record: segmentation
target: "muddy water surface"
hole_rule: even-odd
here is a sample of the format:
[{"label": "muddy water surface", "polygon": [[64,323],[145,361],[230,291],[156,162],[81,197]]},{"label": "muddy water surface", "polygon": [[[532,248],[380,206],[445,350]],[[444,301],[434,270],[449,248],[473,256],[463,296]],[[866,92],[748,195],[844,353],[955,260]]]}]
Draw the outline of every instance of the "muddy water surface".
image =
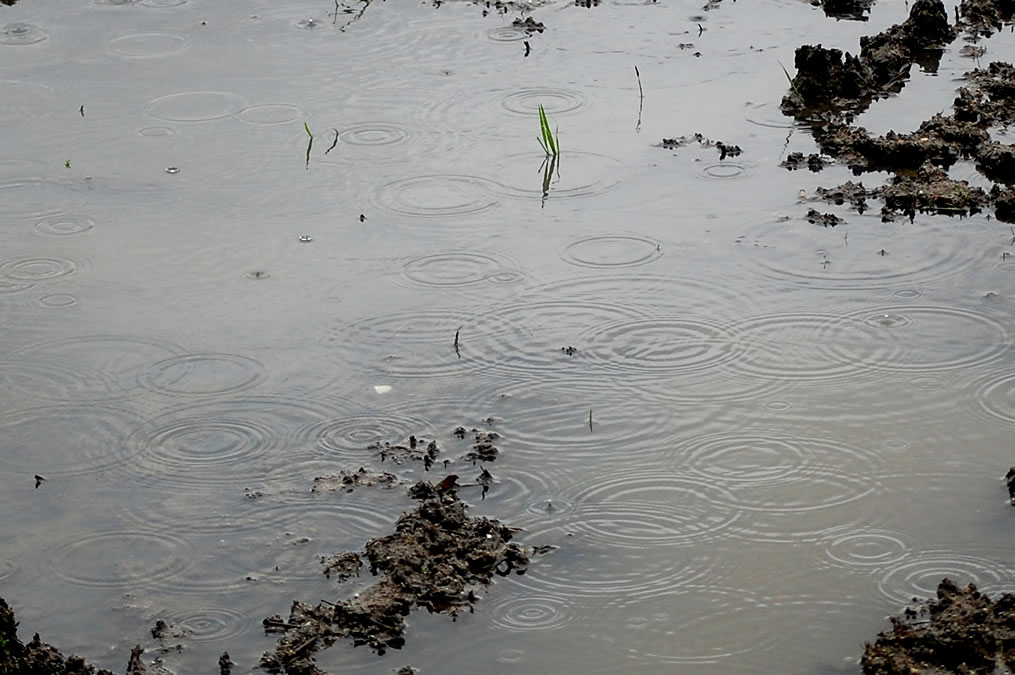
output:
[{"label": "muddy water surface", "polygon": [[[0,11],[0,517],[0,587],[24,628],[115,671],[159,617],[188,629],[183,652],[169,657],[179,672],[209,672],[223,649],[244,669],[273,645],[259,622],[299,600],[344,597],[369,578],[337,588],[321,574],[318,558],[387,533],[410,501],[399,491],[311,494],[313,477],[366,464],[417,480],[422,467],[381,465],[370,443],[436,438],[457,474],[472,477],[455,426],[490,428],[501,435],[490,494],[472,508],[524,528],[523,543],[560,546],[521,575],[499,581],[469,616],[411,616],[406,649],[381,657],[340,644],[317,659],[328,672],[379,672],[409,663],[426,672],[853,673],[863,646],[910,597],[931,595],[943,575],[993,591],[1015,590],[1015,557],[1003,484],[1015,421],[1013,232],[993,219],[917,215],[913,224],[836,208],[845,223],[829,229],[806,222],[807,196],[853,177],[845,168],[789,172],[777,166],[789,151],[816,152],[810,136],[778,111],[795,47],[808,42],[856,51],[857,39],[905,19],[905,3],[881,2],[866,23],[837,21],[796,0],[723,3],[710,10],[674,2],[543,5],[534,14],[546,31],[529,34],[486,5],[382,2],[336,9],[325,3],[208,3],[192,0],[64,4],[24,0]],[[935,75],[913,72],[912,90],[876,104],[859,120],[874,132],[907,131],[950,103],[959,75],[974,66],[953,44]],[[536,140],[540,104],[558,131],[564,155],[549,175]],[[697,133],[743,147],[743,155],[721,159],[714,147],[657,148],[662,139]],[[988,60],[1012,60],[1015,42],[1004,32],[986,42]]]}]

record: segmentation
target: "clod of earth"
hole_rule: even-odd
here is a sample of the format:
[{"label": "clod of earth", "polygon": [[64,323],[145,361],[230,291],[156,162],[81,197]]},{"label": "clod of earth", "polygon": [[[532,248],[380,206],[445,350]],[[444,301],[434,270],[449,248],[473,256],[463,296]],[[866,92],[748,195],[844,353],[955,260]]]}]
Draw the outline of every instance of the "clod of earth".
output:
[{"label": "clod of earth", "polygon": [[814,173],[819,172],[829,164],[831,163],[832,159],[816,153],[812,153],[805,156],[800,152],[791,152],[780,165],[789,170],[796,170],[805,167]]},{"label": "clod of earth", "polygon": [[[495,520],[467,516],[465,505],[453,490],[443,490],[421,480],[410,492],[423,502],[400,518],[393,534],[367,541],[366,554],[372,575],[382,575],[379,581],[353,598],[333,603],[323,601],[316,606],[294,601],[287,622],[276,616],[265,620],[266,631],[283,633],[275,650],[262,655],[261,666],[271,672],[293,675],[321,675],[312,660],[313,654],[340,639],[348,639],[357,645],[368,645],[379,653],[404,645],[405,617],[414,608],[456,616],[464,610],[472,611],[477,600],[476,586],[489,584],[495,575],[524,574],[530,557],[519,545],[510,542],[515,531]],[[351,561],[353,554],[342,554],[339,558]]]},{"label": "clod of earth", "polygon": [[812,224],[822,225],[824,227],[833,227],[844,222],[841,218],[834,214],[830,213],[822,213],[810,208],[806,216],[807,221]]},{"label": "clod of earth", "polygon": [[891,675],[915,673],[966,673],[970,675],[992,675],[996,673],[1015,672],[1015,596],[1006,593],[995,601],[980,593],[972,583],[961,589],[946,577],[938,586],[936,600],[930,600],[916,609],[907,609],[903,618],[891,617],[892,629],[879,634],[874,644],[867,644],[861,662],[863,675]]}]

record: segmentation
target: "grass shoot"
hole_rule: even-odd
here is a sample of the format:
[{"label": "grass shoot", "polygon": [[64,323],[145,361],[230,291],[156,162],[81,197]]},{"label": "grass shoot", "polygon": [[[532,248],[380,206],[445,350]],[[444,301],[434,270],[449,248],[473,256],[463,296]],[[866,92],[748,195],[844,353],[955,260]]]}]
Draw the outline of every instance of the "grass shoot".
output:
[{"label": "grass shoot", "polygon": [[783,71],[785,76],[791,87],[794,92],[801,101],[803,101],[803,97],[799,91],[796,87],[792,77],[790,75],[784,65],[779,60],[779,64]]},{"label": "grass shoot", "polygon": [[543,105],[541,103],[538,107],[540,126],[540,137],[537,138],[547,157],[557,157],[559,154],[559,128],[556,136],[550,127]]}]

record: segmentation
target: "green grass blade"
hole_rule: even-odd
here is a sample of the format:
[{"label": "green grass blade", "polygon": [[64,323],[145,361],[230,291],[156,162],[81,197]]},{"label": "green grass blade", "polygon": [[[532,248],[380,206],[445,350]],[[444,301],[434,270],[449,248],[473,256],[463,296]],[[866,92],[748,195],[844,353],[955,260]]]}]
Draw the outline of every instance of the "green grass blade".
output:
[{"label": "green grass blade", "polygon": [[313,138],[313,135],[310,129],[307,122],[304,122],[304,127],[306,132],[311,139]]},{"label": "green grass blade", "polygon": [[554,156],[558,155],[558,150],[553,133],[550,128],[544,107],[540,104],[538,109],[542,139],[542,143],[547,154]]}]

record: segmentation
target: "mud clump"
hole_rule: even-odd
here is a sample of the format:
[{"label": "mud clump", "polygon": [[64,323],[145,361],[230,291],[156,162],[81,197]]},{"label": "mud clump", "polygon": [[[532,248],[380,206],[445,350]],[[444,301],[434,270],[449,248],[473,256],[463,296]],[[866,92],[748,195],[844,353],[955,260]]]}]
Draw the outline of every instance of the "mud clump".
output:
[{"label": "mud clump", "polygon": [[944,171],[927,163],[913,176],[896,176],[889,185],[884,186],[880,191],[880,195],[883,200],[882,219],[887,221],[893,219],[895,215],[901,214],[913,219],[916,212],[948,213],[960,215],[977,213],[987,200],[987,194],[982,188],[971,186],[965,181],[951,180]]},{"label": "mud clump", "polygon": [[392,489],[401,484],[400,479],[393,474],[386,472],[380,472],[368,471],[364,466],[355,471],[343,470],[337,473],[324,475],[315,477],[310,492],[317,493],[342,491],[350,494],[358,487],[365,487],[380,486],[387,489]]},{"label": "mud clump", "polygon": [[674,150],[691,144],[696,143],[703,148],[715,148],[719,153],[719,157],[720,161],[724,161],[728,157],[737,157],[743,153],[742,148],[738,145],[708,138],[701,133],[696,132],[688,136],[686,135],[677,137],[663,138],[656,147]]},{"label": "mud clump", "polygon": [[874,644],[867,643],[861,662],[863,675],[892,675],[916,673],[967,673],[971,675],[987,675],[1015,670],[1015,596],[1006,593],[993,602],[972,584],[960,589],[955,583],[946,578],[939,584],[935,600],[930,600],[916,609],[907,609],[903,618],[892,617],[892,630],[879,634]]},{"label": "mud clump", "polygon": [[873,0],[822,0],[820,4],[826,16],[831,18],[864,21],[868,19],[867,15],[873,5]]},{"label": "mud clump", "polygon": [[[270,672],[303,675],[317,675],[322,672],[313,664],[313,653],[341,639],[351,640],[355,645],[367,645],[379,653],[404,645],[405,618],[413,608],[421,608],[455,617],[463,611],[471,611],[477,600],[476,587],[490,583],[495,575],[524,574],[530,557],[519,545],[510,542],[515,531],[495,520],[467,516],[465,504],[457,497],[455,482],[446,479],[436,486],[422,481],[411,489],[411,494],[422,495],[422,503],[398,520],[393,534],[368,541],[365,548],[371,574],[382,577],[377,583],[352,598],[333,603],[324,601],[315,606],[294,601],[287,621],[275,616],[264,620],[266,632],[283,632],[275,650],[262,655],[261,666]],[[351,561],[354,554],[340,554],[325,561],[327,570],[338,560]]]},{"label": "mud clump", "polygon": [[[869,197],[883,198],[882,218],[887,221],[902,213],[912,219],[917,212],[964,216],[976,213],[993,204],[999,220],[1014,218],[1010,187],[1015,180],[1015,147],[991,140],[990,128],[1015,123],[1015,69],[1008,63],[994,63],[966,74],[967,84],[957,90],[953,115],[939,114],[924,122],[912,133],[889,132],[878,137],[852,124],[853,117],[879,98],[901,91],[915,63],[929,72],[936,71],[942,48],[957,37],[958,28],[950,25],[941,0],[916,0],[906,21],[874,36],[861,37],[858,56],[809,44],[797,48],[795,59],[797,74],[782,102],[783,112],[809,125],[822,153],[838,159],[856,174],[883,170],[896,175],[885,187],[858,191],[853,183],[825,190],[825,200],[838,191],[837,203],[849,202],[862,212]],[[949,178],[944,171],[961,160],[972,160],[983,175],[999,184],[989,191]],[[789,169],[802,168],[805,158],[797,152],[782,164]],[[820,171],[820,164],[807,162],[808,169]],[[999,0],[992,6],[1001,7],[1013,0]]]},{"label": "mud clump", "polygon": [[958,19],[957,24],[969,40],[975,42],[982,38],[989,37],[1003,28],[1006,23],[1010,23],[1015,12],[1015,0],[962,0],[957,10]]},{"label": "mud clump", "polygon": [[806,155],[800,152],[792,152],[781,162],[780,166],[789,170],[797,170],[805,167],[811,171],[817,173],[824,169],[827,165],[831,163],[831,160],[825,156],[814,153]]},{"label": "mud clump", "polygon": [[866,109],[877,97],[901,90],[912,63],[919,63],[931,72],[935,71],[943,48],[955,38],[957,32],[949,24],[942,0],[916,0],[907,20],[876,35],[861,37],[859,56],[816,45],[803,45],[796,50],[794,64],[798,74],[792,79],[792,92],[783,99],[783,110],[800,117],[824,107],[856,113]]},{"label": "mud clump", "polygon": [[358,554],[353,552],[345,552],[321,558],[321,562],[324,568],[324,574],[329,579],[333,577],[340,581],[344,581],[354,576],[358,576],[363,565],[362,560]]},{"label": "mud clump", "polygon": [[391,461],[399,465],[414,461],[423,461],[425,471],[429,470],[440,454],[440,449],[435,439],[428,441],[424,438],[411,435],[405,443],[380,442],[369,445],[367,449],[374,451],[381,461]]},{"label": "mud clump", "polygon": [[814,209],[809,209],[809,210],[805,217],[808,222],[812,224],[821,225],[826,228],[835,226],[844,222],[841,218],[831,213],[822,213]]}]

